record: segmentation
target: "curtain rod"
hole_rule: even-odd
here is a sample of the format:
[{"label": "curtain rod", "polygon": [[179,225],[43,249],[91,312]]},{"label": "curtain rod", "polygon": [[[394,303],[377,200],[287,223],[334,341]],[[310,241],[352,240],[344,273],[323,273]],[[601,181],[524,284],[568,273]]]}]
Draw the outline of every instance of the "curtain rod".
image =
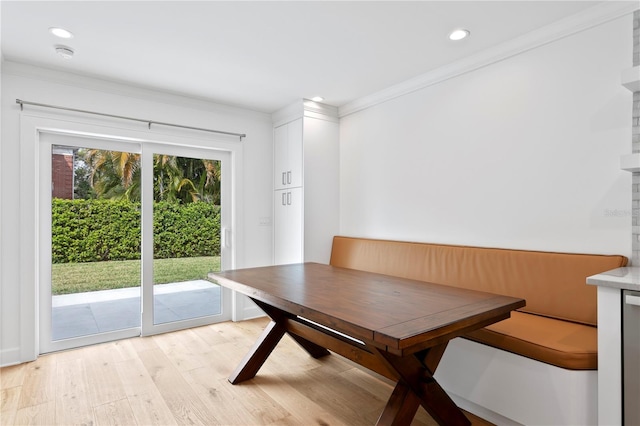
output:
[{"label": "curtain rod", "polygon": [[16,99],[16,103],[20,105],[22,111],[25,105],[29,105],[41,107],[57,109],[75,112],[97,115],[114,118],[140,122],[147,123],[150,130],[152,124],[168,126],[214,133],[234,136],[239,137],[240,141],[246,136],[246,134],[236,133],[189,126],[168,123],[150,120],[115,115],[90,111],[86,110],[76,109],[46,104],[32,102]]}]

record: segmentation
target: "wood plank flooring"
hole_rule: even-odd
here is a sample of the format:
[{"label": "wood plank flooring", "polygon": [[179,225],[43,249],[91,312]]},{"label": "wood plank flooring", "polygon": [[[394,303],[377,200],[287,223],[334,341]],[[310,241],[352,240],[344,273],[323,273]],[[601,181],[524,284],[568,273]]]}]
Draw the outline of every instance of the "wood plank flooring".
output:
[{"label": "wood plank flooring", "polygon": [[[318,360],[311,358],[287,336],[282,340],[254,379],[234,386],[226,379],[255,341],[267,323],[266,318],[236,323],[228,322],[149,337],[129,339],[45,355],[32,362],[0,369],[0,424],[5,425],[180,425],[184,424],[207,425],[371,425],[375,423],[392,391],[392,385],[388,380],[368,372],[338,355],[331,355]],[[428,415],[421,407],[412,425],[435,425]],[[486,421],[467,414],[474,425],[490,425]]]}]

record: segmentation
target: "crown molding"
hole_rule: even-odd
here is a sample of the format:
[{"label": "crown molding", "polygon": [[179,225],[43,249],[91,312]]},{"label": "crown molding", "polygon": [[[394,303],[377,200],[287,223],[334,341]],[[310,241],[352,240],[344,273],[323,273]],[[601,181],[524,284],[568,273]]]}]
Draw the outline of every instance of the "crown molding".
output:
[{"label": "crown molding", "polygon": [[588,29],[634,12],[639,9],[638,3],[634,1],[607,1],[523,35],[514,39],[421,75],[406,81],[347,103],[339,108],[339,114],[340,118],[439,83],[486,66]]},{"label": "crown molding", "polygon": [[301,99],[277,111],[272,114],[272,122],[275,128],[295,120],[299,118],[306,117],[321,119],[329,121],[338,122],[339,120],[337,107],[317,102],[307,99]]},{"label": "crown molding", "polygon": [[123,96],[166,104],[174,106],[178,105],[184,107],[242,116],[254,117],[264,120],[269,120],[270,114],[235,106],[218,103],[205,99],[191,97],[165,91],[154,90],[119,82],[48,68],[13,61],[5,59],[2,63],[2,74],[44,81],[57,84],[76,87],[84,89]]},{"label": "crown molding", "polygon": [[329,118],[338,118],[338,109],[337,107],[307,99],[303,99],[303,107],[306,115],[312,114],[325,116]]}]

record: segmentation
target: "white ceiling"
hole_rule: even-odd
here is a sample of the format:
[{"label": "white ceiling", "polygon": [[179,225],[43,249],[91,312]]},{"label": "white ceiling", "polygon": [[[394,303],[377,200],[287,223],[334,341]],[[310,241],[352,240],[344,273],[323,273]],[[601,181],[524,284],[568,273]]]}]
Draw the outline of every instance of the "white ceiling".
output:
[{"label": "white ceiling", "polygon": [[[321,95],[329,105],[340,106],[502,43],[595,5],[595,1],[421,1],[403,2],[355,1],[319,2],[123,1],[106,2],[94,1],[1,1],[1,48],[5,60],[35,65],[262,111],[272,112],[300,99]],[[469,28],[472,37],[457,43],[447,40],[447,33],[457,27]],[[64,60],[53,51],[56,44],[68,45],[76,51],[73,60]],[[65,27],[75,35],[68,41],[58,39],[47,31],[52,26]]]}]

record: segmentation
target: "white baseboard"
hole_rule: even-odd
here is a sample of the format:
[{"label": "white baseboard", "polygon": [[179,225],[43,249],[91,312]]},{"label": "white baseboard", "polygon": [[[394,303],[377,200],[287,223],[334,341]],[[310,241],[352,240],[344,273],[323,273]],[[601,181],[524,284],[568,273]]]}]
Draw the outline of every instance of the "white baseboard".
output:
[{"label": "white baseboard", "polygon": [[260,317],[265,316],[265,313],[250,299],[246,296],[235,292],[233,294],[233,303],[235,307],[233,312],[232,319],[234,322],[252,319]]},{"label": "white baseboard", "polygon": [[20,348],[16,347],[14,348],[5,349],[0,351],[0,367],[3,367],[18,364],[22,362],[20,358]]},{"label": "white baseboard", "polygon": [[255,308],[249,308],[243,311],[242,319],[238,319],[241,320],[248,320],[266,316],[266,314],[260,309],[256,306]]},{"label": "white baseboard", "polygon": [[458,407],[496,425],[505,426],[522,426],[522,424],[516,422],[493,411],[467,400],[450,392],[448,394]]}]

